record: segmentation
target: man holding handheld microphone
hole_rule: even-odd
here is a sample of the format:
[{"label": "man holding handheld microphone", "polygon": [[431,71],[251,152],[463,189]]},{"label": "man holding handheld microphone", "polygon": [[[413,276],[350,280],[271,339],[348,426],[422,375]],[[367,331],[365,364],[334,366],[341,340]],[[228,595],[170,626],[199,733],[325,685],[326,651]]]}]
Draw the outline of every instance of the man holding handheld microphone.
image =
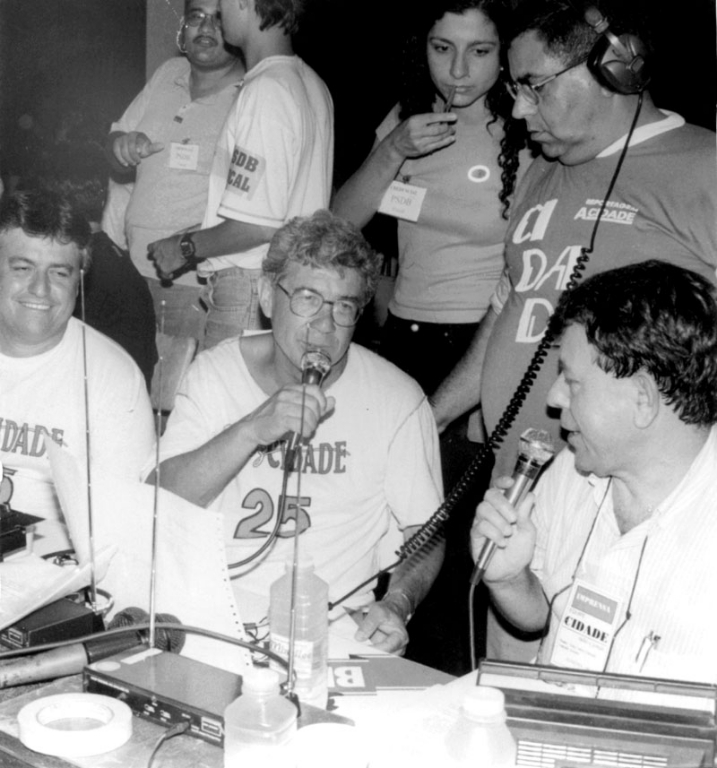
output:
[{"label": "man holding handheld microphone", "polygon": [[597,274],[561,297],[553,323],[560,342],[559,372],[548,394],[548,405],[559,409],[568,445],[546,470],[535,489],[515,509],[503,495],[512,480],[502,477],[479,505],[472,531],[473,552],[476,559],[489,539],[497,546],[483,576],[495,609],[518,630],[543,633],[537,663],[595,671],[717,683],[717,661],[713,652],[717,567],[713,554],[717,543],[717,483],[714,472],[717,459],[717,393],[713,385],[717,374],[717,308],[713,286],[698,274],[665,262],[653,260]]},{"label": "man holding handheld microphone", "polygon": [[[263,313],[272,320],[272,331],[248,333],[225,341],[199,355],[186,375],[161,443],[161,485],[195,504],[223,512],[228,563],[243,563],[232,570],[234,591],[244,622],[261,626],[267,613],[270,585],[284,573],[284,564],[293,551],[293,534],[298,525],[301,554],[312,557],[317,575],[329,584],[329,600],[335,601],[364,582],[395,559],[394,550],[424,522],[442,501],[437,433],[430,406],[416,383],[387,361],[351,342],[357,320],[375,290],[381,261],[354,226],[322,210],[309,217],[293,219],[275,234],[264,262],[258,291]],[[420,559],[420,568],[399,567],[392,575],[386,596],[375,602],[370,582],[342,606],[367,609],[358,632],[383,650],[401,653],[409,639],[404,626],[432,583],[442,562],[443,548],[439,545]],[[306,382],[302,362],[309,353],[322,353],[331,363],[322,385]],[[282,488],[285,463],[294,466],[286,488]],[[279,535],[270,543],[267,538],[276,526]],[[297,442],[304,446],[297,457],[293,449]]]}]

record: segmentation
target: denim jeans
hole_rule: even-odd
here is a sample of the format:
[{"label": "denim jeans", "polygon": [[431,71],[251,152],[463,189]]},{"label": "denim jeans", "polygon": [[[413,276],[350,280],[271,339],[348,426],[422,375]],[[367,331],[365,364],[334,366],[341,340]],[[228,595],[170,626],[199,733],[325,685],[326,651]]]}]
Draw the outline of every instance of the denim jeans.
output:
[{"label": "denim jeans", "polygon": [[268,321],[264,318],[259,307],[258,290],[258,280],[261,274],[261,269],[228,268],[214,272],[209,276],[207,288],[204,294],[208,311],[202,348],[206,349],[214,346],[224,339],[240,335],[242,331],[260,329],[269,327]]}]

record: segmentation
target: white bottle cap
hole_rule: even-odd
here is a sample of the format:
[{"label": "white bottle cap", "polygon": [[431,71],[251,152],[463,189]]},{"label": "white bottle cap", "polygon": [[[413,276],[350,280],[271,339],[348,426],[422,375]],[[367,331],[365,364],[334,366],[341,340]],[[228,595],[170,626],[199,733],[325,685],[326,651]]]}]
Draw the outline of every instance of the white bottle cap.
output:
[{"label": "white bottle cap", "polygon": [[486,722],[499,722],[505,720],[505,701],[503,692],[499,689],[485,686],[478,686],[466,694],[462,701],[462,707],[465,714],[472,719],[480,720]]},{"label": "white bottle cap", "polygon": [[243,672],[242,678],[242,693],[278,693],[280,680],[277,672],[269,668],[257,667],[252,667]]},{"label": "white bottle cap", "polygon": [[[300,571],[314,570],[315,566],[313,556],[309,554],[300,553],[297,564],[297,570]],[[293,565],[293,557],[290,557],[285,560],[285,572],[291,572]]]}]

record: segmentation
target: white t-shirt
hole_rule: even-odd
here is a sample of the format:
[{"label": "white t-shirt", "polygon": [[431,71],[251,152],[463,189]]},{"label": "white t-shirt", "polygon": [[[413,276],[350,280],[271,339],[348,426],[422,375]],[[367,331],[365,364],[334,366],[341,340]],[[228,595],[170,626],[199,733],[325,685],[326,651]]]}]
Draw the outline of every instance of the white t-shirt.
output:
[{"label": "white t-shirt", "polygon": [[[279,228],[294,216],[305,216],[328,206],[331,190],[333,163],[333,106],[328,90],[316,73],[296,56],[272,56],[262,60],[246,74],[244,85],[228,116],[217,146],[210,178],[208,200],[202,228],[214,227],[227,218],[261,226]],[[230,267],[259,268],[268,248],[267,243],[247,251],[210,259],[201,265],[199,271],[203,274]]]},{"label": "white t-shirt", "polygon": [[[44,517],[49,521],[38,524],[35,550],[42,554],[70,547],[64,528],[59,522],[62,518],[51,475],[45,444],[48,436],[71,452],[85,467],[86,447],[86,420],[82,325],[78,319],[71,318],[61,342],[44,354],[26,358],[0,356],[0,459],[6,472],[14,470],[10,478],[14,488],[10,504],[14,510]],[[141,469],[151,452],[154,441],[152,413],[144,378],[131,357],[119,345],[87,325],[85,329],[87,352],[87,384],[92,466],[138,481]]]},{"label": "white t-shirt", "polygon": [[[337,400],[335,410],[321,423],[305,454],[301,478],[301,501],[297,503],[296,474],[292,474],[288,487],[287,524],[282,526],[279,537],[264,557],[244,568],[241,577],[233,582],[244,620],[259,620],[265,612],[270,584],[284,573],[284,563],[293,551],[290,536],[297,516],[306,530],[300,538],[300,553],[312,555],[317,574],[329,584],[331,601],[338,598],[375,573],[379,567],[381,543],[396,524],[401,529],[424,522],[442,501],[439,452],[435,421],[427,400],[416,383],[392,364],[354,343],[350,348],[347,366],[339,379],[326,391]],[[182,385],[161,444],[161,460],[194,450],[268,399],[252,378],[240,352],[238,339],[230,339],[196,357]],[[281,491],[284,442],[259,448],[210,507],[224,514],[228,562],[240,561],[257,550],[273,527]],[[264,597],[263,613],[253,617],[242,597],[242,590]],[[370,586],[354,599],[354,605],[371,601]]]}]

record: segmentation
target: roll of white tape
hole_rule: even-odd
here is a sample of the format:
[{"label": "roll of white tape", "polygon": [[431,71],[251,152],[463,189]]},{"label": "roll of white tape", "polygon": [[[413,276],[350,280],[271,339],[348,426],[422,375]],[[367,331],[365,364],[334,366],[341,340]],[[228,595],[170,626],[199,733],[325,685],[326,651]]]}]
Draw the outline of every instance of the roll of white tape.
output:
[{"label": "roll of white tape", "polygon": [[132,733],[132,714],[130,708],[123,702],[104,695],[85,693],[60,694],[38,699],[24,706],[18,714],[19,738],[26,747],[40,753],[62,757],[76,757],[100,754],[116,749],[128,741]]}]

